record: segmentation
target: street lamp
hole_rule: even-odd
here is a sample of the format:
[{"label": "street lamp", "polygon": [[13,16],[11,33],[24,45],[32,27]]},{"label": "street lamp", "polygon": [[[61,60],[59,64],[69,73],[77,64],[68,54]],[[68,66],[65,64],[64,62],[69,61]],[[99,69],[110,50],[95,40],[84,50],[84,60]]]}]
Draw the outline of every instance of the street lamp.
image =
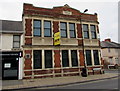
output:
[{"label": "street lamp", "polygon": [[[82,73],[80,74],[84,77],[87,77],[87,73],[86,62],[85,58],[84,45],[84,38],[82,38],[83,40],[83,48],[84,60],[84,68],[82,69]],[[81,21],[82,15],[80,15],[80,23],[82,27],[82,19]],[[83,14],[89,10],[87,9],[85,9],[83,13]]]}]

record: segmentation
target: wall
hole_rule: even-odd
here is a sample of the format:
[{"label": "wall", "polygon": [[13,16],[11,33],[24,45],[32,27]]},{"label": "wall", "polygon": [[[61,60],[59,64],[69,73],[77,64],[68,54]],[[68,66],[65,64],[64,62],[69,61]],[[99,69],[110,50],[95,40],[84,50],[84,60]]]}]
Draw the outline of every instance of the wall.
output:
[{"label": "wall", "polygon": [[2,34],[2,43],[1,41],[2,45],[2,50],[5,51],[10,51],[13,47],[13,34]]},{"label": "wall", "polygon": [[118,51],[119,53],[120,49],[118,49],[110,48],[110,52],[108,52],[108,48],[105,48],[101,50],[102,56],[102,57],[105,61],[109,62],[109,57],[111,57],[113,61],[113,64],[116,64],[116,59],[114,58],[118,58],[118,53],[119,55]]}]

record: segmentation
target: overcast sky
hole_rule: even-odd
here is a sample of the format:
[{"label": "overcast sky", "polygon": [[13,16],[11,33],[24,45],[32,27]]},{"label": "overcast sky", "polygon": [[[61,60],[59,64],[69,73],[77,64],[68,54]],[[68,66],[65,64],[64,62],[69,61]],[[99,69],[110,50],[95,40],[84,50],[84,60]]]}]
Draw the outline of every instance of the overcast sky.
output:
[{"label": "overcast sky", "polygon": [[106,38],[111,38],[112,41],[118,42],[118,1],[120,0],[101,0],[97,1],[93,0],[0,0],[0,19],[5,20],[10,20],[21,21],[22,19],[23,3],[29,3],[34,5],[34,6],[47,8],[51,8],[55,6],[62,6],[66,4],[67,4],[71,7],[76,9],[82,12],[86,9],[88,9],[88,11],[87,13],[93,14],[96,13],[98,14],[99,27],[100,33],[101,42],[102,41]]}]

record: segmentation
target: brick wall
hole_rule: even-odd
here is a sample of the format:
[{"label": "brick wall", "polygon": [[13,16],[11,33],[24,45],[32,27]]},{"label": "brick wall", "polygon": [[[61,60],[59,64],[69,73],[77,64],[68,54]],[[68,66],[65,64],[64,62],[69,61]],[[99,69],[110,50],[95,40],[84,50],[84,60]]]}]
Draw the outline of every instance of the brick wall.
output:
[{"label": "brick wall", "polygon": [[79,54],[80,60],[80,66],[84,66],[84,55],[83,50],[80,50],[79,52],[80,56]]},{"label": "brick wall", "polygon": [[[28,70],[32,69],[32,50],[24,50],[24,55],[25,53],[24,57],[25,61],[24,59],[24,70]],[[26,54],[30,54],[30,58],[26,58]]]},{"label": "brick wall", "polygon": [[[72,18],[79,20],[80,20],[81,17],[81,20],[93,21],[97,22],[97,15],[89,14],[84,14],[79,12],[79,10],[74,9],[74,8],[62,6],[63,7],[55,7],[51,9],[45,8],[40,8],[36,7],[31,4],[24,4],[23,9],[23,15],[33,15],[31,16],[36,15],[47,15],[47,17],[53,17],[57,18],[55,17],[59,18],[63,17],[61,18],[70,18],[74,19]],[[72,15],[66,15],[62,14],[63,11],[67,11],[72,12]]]},{"label": "brick wall", "polygon": [[32,19],[25,19],[25,36],[32,36]]},{"label": "brick wall", "polygon": [[59,67],[60,68],[61,67],[60,54],[60,50],[54,50],[54,58],[55,68]]}]

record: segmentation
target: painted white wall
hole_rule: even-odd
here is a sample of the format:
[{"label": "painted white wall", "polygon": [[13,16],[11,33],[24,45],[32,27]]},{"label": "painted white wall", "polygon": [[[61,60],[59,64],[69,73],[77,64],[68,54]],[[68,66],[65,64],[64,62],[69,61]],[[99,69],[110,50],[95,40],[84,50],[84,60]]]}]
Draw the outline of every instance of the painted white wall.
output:
[{"label": "painted white wall", "polygon": [[13,34],[2,34],[2,43],[1,41],[2,45],[2,50],[5,51],[3,50],[7,51],[12,49],[13,47]]},{"label": "painted white wall", "polygon": [[19,74],[18,78],[19,80],[23,78],[23,58],[19,58]]},{"label": "painted white wall", "polygon": [[120,50],[120,49],[118,49],[110,48],[110,52],[109,53],[108,48],[104,48],[106,49],[101,49],[102,57],[105,61],[109,62],[110,61],[109,57],[113,57],[112,60],[113,62],[111,63],[116,64],[116,59],[117,57],[119,61],[119,53],[118,53]]}]

